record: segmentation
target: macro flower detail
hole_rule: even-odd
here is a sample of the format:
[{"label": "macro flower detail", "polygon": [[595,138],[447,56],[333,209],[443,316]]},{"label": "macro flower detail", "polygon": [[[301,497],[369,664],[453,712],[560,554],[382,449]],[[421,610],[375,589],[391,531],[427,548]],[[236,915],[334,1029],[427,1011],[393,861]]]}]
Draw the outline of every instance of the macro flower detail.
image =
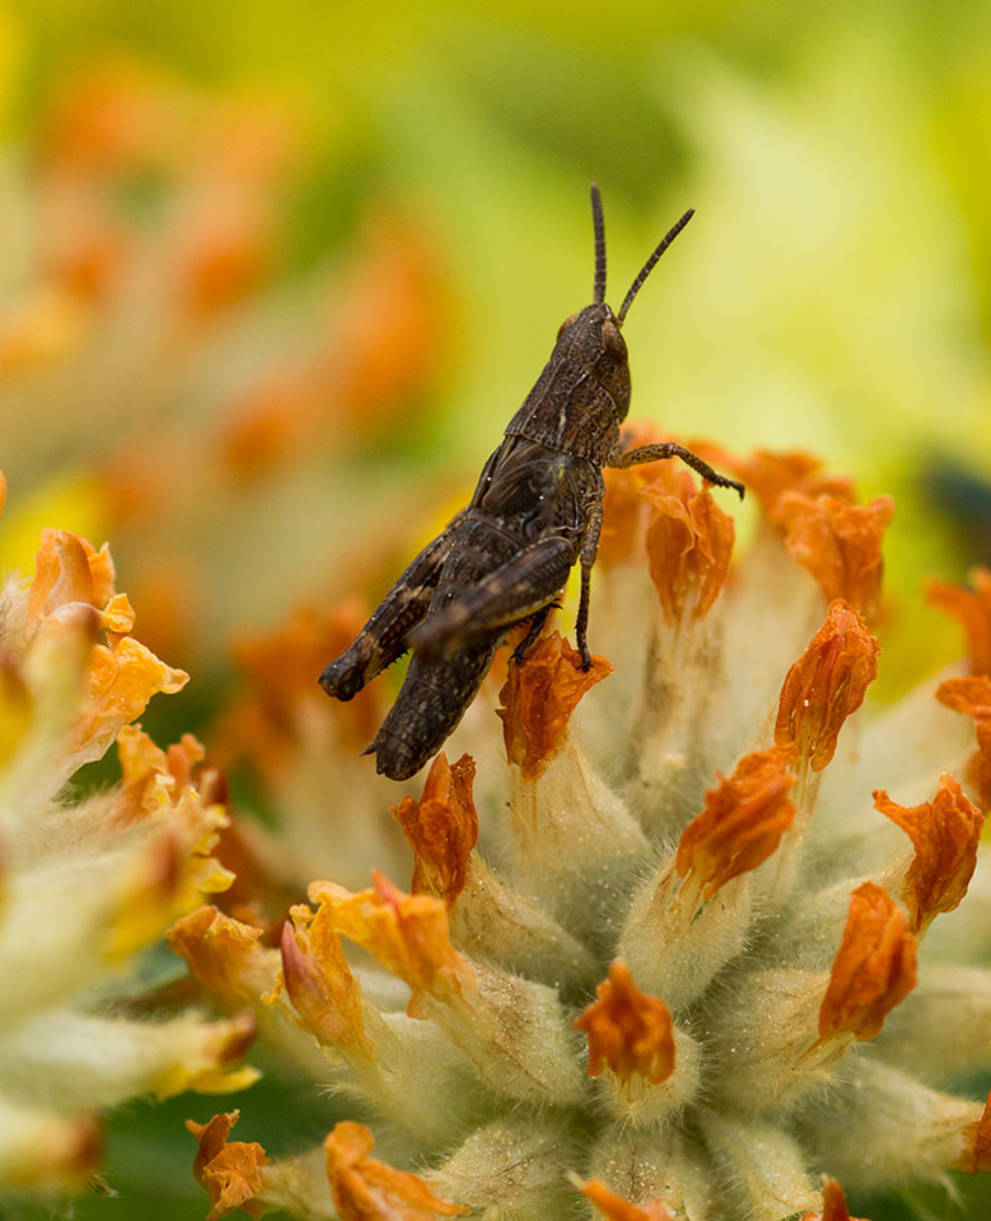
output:
[{"label": "macro flower detail", "polygon": [[652,1085],[659,1085],[670,1077],[675,1068],[675,1048],[670,1011],[664,1003],[639,991],[634,985],[630,971],[622,962],[616,962],[610,967],[608,979],[597,987],[597,1001],[574,1020],[573,1026],[587,1035],[589,1048],[589,1076],[600,1076],[607,1064],[624,1085],[636,1074]]},{"label": "macro flower detail", "polygon": [[[129,1004],[143,997],[140,954],[157,941],[168,922],[230,885],[232,876],[212,854],[228,816],[215,798],[202,746],[190,735],[163,751],[133,721],[156,693],[179,691],[188,675],[164,663],[132,634],[136,616],[126,595],[117,591],[111,553],[68,530],[44,530],[30,581],[8,574],[0,594],[0,855],[3,883],[0,923],[0,1193],[76,1190],[101,1168],[100,1112],[139,1094],[167,1098],[187,1090],[212,1093],[242,1088],[257,1080],[258,1071],[241,1063],[257,1028],[248,1012],[219,1019],[191,1011],[149,1022],[129,1013]],[[120,784],[89,792],[66,784],[84,763],[100,759],[115,742],[123,776]]]},{"label": "macro flower detail", "polygon": [[[746,554],[729,564],[733,530],[684,472],[607,472],[604,561],[595,568],[589,636],[604,654],[587,673],[562,633],[550,632],[486,682],[448,746],[425,773],[420,792],[389,802],[378,778],[339,755],[360,807],[394,832],[398,821],[414,859],[409,894],[373,866],[370,888],[312,881],[273,948],[259,928],[207,907],[178,921],[171,936],[201,985],[228,1014],[247,1010],[265,1041],[318,1083],[332,1085],[326,1145],[265,1163],[259,1200],[272,1204],[280,1175],[297,1177],[289,1211],[301,1218],[473,1215],[506,1221],[600,1214],[617,1221],[852,1221],[846,1198],[987,1167],[987,1104],[941,1088],[991,1064],[991,976],[977,963],[991,943],[983,918],[989,881],[970,723],[991,720],[991,690],[945,675],[880,712],[865,699],[879,668],[882,540],[893,510],[886,497],[858,506],[852,485],[806,455],[761,453],[734,465],[752,474],[762,517]],[[284,756],[304,768],[323,721],[282,721]],[[387,1140],[391,1167],[371,1157],[373,1139]],[[341,848],[341,870],[353,877],[357,862]],[[348,711],[312,708],[328,724]]]}]

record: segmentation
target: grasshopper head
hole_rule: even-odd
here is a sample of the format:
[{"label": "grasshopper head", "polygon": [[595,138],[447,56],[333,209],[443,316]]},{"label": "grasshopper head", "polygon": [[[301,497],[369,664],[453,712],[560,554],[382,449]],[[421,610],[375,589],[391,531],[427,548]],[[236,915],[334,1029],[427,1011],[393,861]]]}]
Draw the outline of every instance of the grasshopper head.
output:
[{"label": "grasshopper head", "polygon": [[612,309],[607,303],[592,303],[569,318],[562,324],[557,337],[558,346],[567,345],[569,357],[591,373],[599,384],[608,392],[624,416],[629,405],[630,391],[630,378],[627,347]]}]

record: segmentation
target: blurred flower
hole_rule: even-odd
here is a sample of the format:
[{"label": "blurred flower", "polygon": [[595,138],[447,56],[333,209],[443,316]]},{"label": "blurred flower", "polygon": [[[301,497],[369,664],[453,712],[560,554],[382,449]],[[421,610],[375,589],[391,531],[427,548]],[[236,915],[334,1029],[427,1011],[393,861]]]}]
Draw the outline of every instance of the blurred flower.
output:
[{"label": "blurred flower", "polygon": [[[281,98],[258,92],[208,93],[138,60],[91,61],[61,76],[27,156],[11,162],[5,181],[9,222],[0,234],[0,409],[6,421],[7,471],[20,485],[90,475],[102,526],[112,536],[150,644],[200,665],[220,658],[228,631],[283,613],[280,584],[317,588],[346,536],[347,496],[327,467],[352,467],[355,452],[426,408],[436,391],[447,350],[443,266],[414,200],[390,193],[367,202],[343,236],[321,215],[318,232],[300,235],[300,213],[333,167],[333,149],[318,151],[307,121]],[[292,547],[280,527],[286,507],[302,495],[308,512],[338,526],[318,536],[294,530]],[[248,539],[271,559],[272,581],[258,582],[242,552]],[[292,243],[302,240],[314,245],[301,269]]]},{"label": "blurred flower", "polygon": [[[212,798],[210,773],[202,771],[203,748],[190,736],[163,752],[133,722],[156,692],[178,692],[189,676],[162,662],[132,635],[134,615],[126,594],[116,592],[113,563],[106,545],[98,551],[69,530],[45,532],[30,585],[8,578],[0,593],[0,999],[0,1192],[50,1192],[80,1186],[100,1165],[99,1111],[137,1095],[171,1096],[188,1089],[212,1092],[241,1088],[257,1079],[255,1069],[235,1067],[255,1034],[252,1019],[243,1016],[217,1021],[192,1013],[150,1022],[127,1017],[127,1000],[145,991],[135,978],[136,954],[156,941],[169,921],[230,884],[231,877],[211,854],[227,815]],[[116,741],[123,782],[85,797],[66,786],[84,764],[99,759]],[[5,485],[0,475],[0,509]]]},{"label": "blurred flower", "polygon": [[[427,773],[422,793],[392,807],[416,862],[409,894],[376,869],[365,890],[314,880],[282,929],[280,948],[264,944],[262,929],[206,906],[177,921],[169,935],[201,986],[231,1013],[250,1013],[271,1044],[335,1094],[325,1148],[271,1161],[259,1145],[227,1141],[236,1114],[189,1126],[201,1143],[196,1168],[219,1218],[238,1206],[255,1216],[277,1207],[303,1218],[476,1216],[526,1219],[571,1215],[582,1193],[602,1215],[626,1221],[822,1218],[849,1221],[844,1189],[869,1193],[991,1168],[991,1105],[938,1088],[991,1064],[991,974],[974,965],[990,944],[988,857],[980,849],[991,705],[991,620],[983,593],[954,595],[969,631],[974,677],[943,676],[873,716],[863,702],[877,671],[882,537],[893,510],[887,497],[859,506],[849,481],[826,475],[808,454],[762,454],[720,457],[753,487],[762,514],[744,561],[730,569],[734,522],[674,463],[610,475],[590,629],[604,653],[587,673],[560,634],[545,635],[507,675],[499,695],[504,753],[499,757],[489,681],[449,743]],[[383,806],[378,778],[353,755],[353,732],[367,738],[369,709],[321,704],[295,675],[318,670],[305,617],[253,654],[251,666],[269,676],[240,715],[275,793],[337,769],[346,780],[323,802],[324,834],[336,874],[354,874]],[[355,1100],[398,1166],[371,1158],[372,1131],[344,1117]],[[314,820],[307,821],[305,845],[317,853]]]}]

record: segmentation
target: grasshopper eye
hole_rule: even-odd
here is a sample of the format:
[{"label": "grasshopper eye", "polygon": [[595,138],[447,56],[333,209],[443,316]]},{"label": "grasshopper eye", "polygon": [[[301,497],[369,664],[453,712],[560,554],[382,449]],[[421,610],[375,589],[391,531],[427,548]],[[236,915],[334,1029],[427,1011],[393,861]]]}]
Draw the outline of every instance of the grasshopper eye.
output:
[{"label": "grasshopper eye", "polygon": [[610,319],[605,319],[602,328],[602,339],[605,350],[613,357],[619,359],[625,359],[627,354],[626,344],[618,328]]},{"label": "grasshopper eye", "polygon": [[573,314],[562,323],[557,334],[557,339],[559,340],[567,329],[579,318],[579,313]]}]

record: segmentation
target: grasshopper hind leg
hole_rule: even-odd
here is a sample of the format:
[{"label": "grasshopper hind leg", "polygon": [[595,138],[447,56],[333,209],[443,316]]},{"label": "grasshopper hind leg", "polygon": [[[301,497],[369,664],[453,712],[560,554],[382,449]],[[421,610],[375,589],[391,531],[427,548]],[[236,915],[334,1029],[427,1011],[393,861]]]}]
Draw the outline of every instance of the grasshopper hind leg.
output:
[{"label": "grasshopper hind leg", "polygon": [[444,659],[413,653],[402,689],[365,754],[375,753],[377,771],[394,780],[406,780],[420,770],[441,747],[460,721],[488,670],[502,634],[496,630],[473,642],[473,649]]}]

